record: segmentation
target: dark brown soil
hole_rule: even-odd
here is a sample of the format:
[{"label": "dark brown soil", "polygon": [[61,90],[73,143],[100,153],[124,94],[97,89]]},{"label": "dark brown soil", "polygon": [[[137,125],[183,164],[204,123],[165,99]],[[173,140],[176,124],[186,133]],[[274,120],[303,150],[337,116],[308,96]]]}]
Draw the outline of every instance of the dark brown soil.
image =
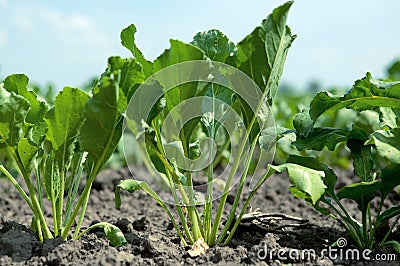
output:
[{"label": "dark brown soil", "polygon": [[[124,169],[118,172],[111,170],[104,170],[96,180],[91,194],[85,222],[85,226],[98,221],[110,222],[118,226],[123,231],[128,242],[125,246],[117,248],[111,246],[102,231],[90,232],[77,241],[64,241],[59,238],[46,241],[42,244],[29,229],[31,212],[16,190],[4,179],[0,179],[0,265],[197,265],[201,264],[210,265],[282,265],[286,264],[297,265],[400,265],[398,261],[380,261],[334,260],[327,256],[320,256],[320,252],[342,237],[346,238],[348,242],[345,248],[352,248],[352,242],[337,222],[331,218],[319,214],[302,200],[293,197],[288,191],[289,183],[287,175],[279,174],[271,177],[258,192],[252,203],[253,210],[259,207],[262,212],[276,214],[278,218],[262,223],[246,223],[240,227],[229,246],[219,246],[211,248],[205,254],[192,259],[181,244],[167,216],[159,205],[144,193],[139,191],[132,194],[123,193],[121,210],[114,209],[114,187],[121,179],[130,178],[129,170]],[[291,228],[290,223],[297,223],[287,218],[277,222],[280,214],[289,215],[309,220]],[[302,259],[293,257],[307,249],[315,249],[316,255]],[[344,183],[348,183],[351,175],[342,172]],[[398,195],[393,195],[392,200],[393,204],[399,204]],[[276,250],[264,258],[266,250],[271,251]],[[385,253],[395,253],[391,250],[379,251]]]}]

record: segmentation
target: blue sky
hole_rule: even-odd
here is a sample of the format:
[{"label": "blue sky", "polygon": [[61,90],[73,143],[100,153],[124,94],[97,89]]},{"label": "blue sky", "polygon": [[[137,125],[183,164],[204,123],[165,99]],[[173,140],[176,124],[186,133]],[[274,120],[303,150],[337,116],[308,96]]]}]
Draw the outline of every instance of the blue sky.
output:
[{"label": "blue sky", "polygon": [[[0,0],[0,77],[15,73],[26,73],[32,81],[43,84],[52,81],[59,90],[64,86],[80,86],[91,78],[100,74],[106,67],[107,58],[112,55],[129,56],[128,52],[120,45],[119,34],[122,29],[133,22],[137,27],[137,44],[148,59],[153,59],[169,46],[168,40],[172,38],[189,42],[197,32],[215,28],[224,32],[232,41],[237,42],[254,29],[275,7],[284,2],[275,0],[221,1],[204,0],[195,2],[171,0],[159,1],[88,1]],[[400,57],[400,39],[398,17],[400,10],[400,0],[373,1],[369,0],[335,1],[311,0],[296,0],[290,12],[288,24],[298,36],[289,53],[284,73],[283,80],[299,88],[303,87],[311,80],[320,80],[323,89],[334,85],[350,87],[353,81],[364,76],[365,72],[371,71],[375,77],[382,77],[385,73],[385,69],[396,57]]]}]

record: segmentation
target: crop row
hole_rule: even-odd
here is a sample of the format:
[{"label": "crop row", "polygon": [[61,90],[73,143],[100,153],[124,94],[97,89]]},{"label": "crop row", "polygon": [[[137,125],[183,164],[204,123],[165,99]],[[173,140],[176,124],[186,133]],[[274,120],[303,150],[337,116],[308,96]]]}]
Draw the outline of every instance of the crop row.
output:
[{"label": "crop row", "polygon": [[[96,227],[102,227],[113,245],[120,246],[127,242],[120,230],[113,225],[102,222],[81,231],[93,181],[112,156],[114,164],[123,165],[134,155],[149,169],[158,184],[171,192],[172,203],[160,197],[144,178],[122,180],[115,191],[117,209],[121,206],[120,190],[132,192],[141,189],[160,204],[168,215],[183,245],[192,244],[190,253],[194,256],[203,252],[210,246],[229,243],[252,198],[264,182],[276,172],[287,171],[292,185],[289,189],[292,194],[306,201],[318,211],[339,221],[360,248],[372,249],[377,245],[390,245],[400,252],[400,244],[389,237],[400,217],[400,206],[384,207],[385,198],[400,184],[400,97],[399,64],[395,63],[389,70],[390,77],[386,80],[375,80],[370,73],[355,82],[351,90],[339,96],[326,92],[318,92],[308,104],[304,99],[277,93],[288,51],[295,38],[286,22],[291,3],[287,2],[273,11],[257,28],[236,45],[219,30],[196,33],[191,44],[171,39],[170,47],[152,62],[145,59],[135,43],[136,28],[133,24],[121,31],[121,42],[132,54],[131,58],[110,57],[105,72],[97,79],[89,92],[67,86],[53,98],[48,95],[47,101],[28,88],[28,78],[22,74],[9,75],[0,85],[0,171],[14,185],[34,213],[31,226],[41,240],[56,237],[77,239],[83,234]],[[354,169],[354,183],[338,188],[339,177],[333,169],[338,165]],[[351,216],[342,203],[342,199],[350,199],[357,205],[362,217],[360,221]],[[229,192],[235,192],[234,204],[221,227],[222,216]],[[44,214],[43,201],[47,199],[52,203],[52,227]],[[370,207],[373,200],[378,200],[378,210],[373,217]],[[248,198],[240,199],[246,183],[250,183]],[[375,240],[376,231],[386,228],[383,239]],[[78,191],[79,183],[84,183],[84,191]],[[245,202],[239,209],[240,200]]]}]

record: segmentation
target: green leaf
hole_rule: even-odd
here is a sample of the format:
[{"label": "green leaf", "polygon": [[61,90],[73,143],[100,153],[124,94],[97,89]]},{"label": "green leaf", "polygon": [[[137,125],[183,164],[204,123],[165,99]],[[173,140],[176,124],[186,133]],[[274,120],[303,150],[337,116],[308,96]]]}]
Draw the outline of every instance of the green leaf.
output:
[{"label": "green leaf", "polygon": [[398,117],[394,111],[390,108],[385,107],[381,107],[380,110],[380,120],[382,121],[380,126],[382,127],[386,126],[390,128],[391,129],[398,127],[398,122],[400,118],[400,116]]},{"label": "green leaf", "polygon": [[390,192],[397,186],[400,185],[400,164],[395,164],[397,165],[392,165],[388,167],[381,170],[380,179],[382,183],[382,188],[380,189],[382,198],[385,199]]},{"label": "green leaf", "polygon": [[[168,112],[174,109],[173,115],[178,120],[173,122],[179,125],[182,121],[180,119],[186,111],[185,108],[192,108],[189,106],[185,105],[174,108],[175,107],[186,100],[195,96],[199,96],[197,88],[199,82],[194,82],[182,84],[182,80],[181,73],[178,66],[175,72],[171,75],[167,77],[161,76],[162,79],[168,79],[167,84],[176,84],[180,85],[171,89],[159,79],[159,81],[165,92],[164,96],[166,100],[166,107]],[[204,59],[204,54],[201,50],[194,46],[189,44],[186,44],[177,40],[170,40],[171,47],[158,57],[153,63],[154,71],[156,72],[169,66],[188,61],[195,60],[200,60]],[[187,150],[191,134],[199,122],[200,118],[195,118],[185,123],[180,133],[181,139],[186,150]],[[184,80],[187,77],[183,77]],[[183,75],[188,75],[184,73]]]},{"label": "green leaf", "polygon": [[259,142],[260,147],[266,151],[268,151],[275,145],[277,141],[285,136],[285,134],[288,134],[294,131],[291,130],[280,126],[272,126],[263,130],[260,135],[258,142]]},{"label": "green leaf", "polygon": [[371,173],[373,166],[373,162],[371,156],[371,147],[369,146],[364,146],[365,140],[353,139],[348,139],[347,142],[347,147],[350,149],[353,160],[354,173],[363,181],[367,181],[370,179]]},{"label": "green leaf", "polygon": [[79,129],[83,122],[83,112],[90,96],[84,92],[75,88],[65,87],[62,92],[60,92],[56,98],[54,108],[46,114],[45,120],[48,126],[47,138],[52,144],[53,149],[57,151],[61,148],[65,149],[65,145],[71,143],[71,140],[75,139],[79,133]]},{"label": "green leaf", "polygon": [[311,157],[292,155],[290,155],[287,160],[286,162],[289,163],[296,164],[313,169],[319,171],[323,171],[325,175],[324,174],[323,180],[324,184],[326,187],[326,191],[329,195],[330,197],[334,197],[335,193],[335,191],[334,190],[338,180],[338,178],[334,171],[326,165],[319,162],[317,158]]},{"label": "green leaf", "polygon": [[120,36],[122,45],[132,52],[133,57],[142,65],[145,76],[148,77],[152,74],[154,73],[152,63],[146,60],[141,52],[137,47],[135,43],[135,38],[136,28],[132,23],[131,25],[124,29],[122,31]]},{"label": "green leaf", "polygon": [[107,223],[103,228],[106,235],[112,246],[117,247],[119,247],[125,245],[127,242],[121,230],[116,226]]},{"label": "green leaf", "polygon": [[108,68],[106,71],[106,76],[108,76],[112,73],[118,74],[119,78],[119,86],[129,100],[136,90],[145,80],[145,76],[143,72],[143,68],[136,60],[131,58],[125,59],[118,57],[110,57],[108,60]]},{"label": "green leaf", "polygon": [[29,103],[26,99],[21,96],[17,95],[13,92],[10,93],[1,86],[0,87],[0,148],[7,148],[16,150],[19,141],[22,136],[22,129],[25,124],[25,120],[29,111],[30,107]]},{"label": "green leaf", "polygon": [[395,128],[391,132],[384,130],[378,130],[371,134],[370,139],[365,144],[374,144],[377,151],[380,156],[389,160],[390,162],[398,164],[400,163],[400,128]]},{"label": "green leaf", "polygon": [[307,149],[320,151],[325,147],[332,151],[335,149],[336,145],[340,142],[346,141],[348,137],[349,132],[348,130],[332,128],[314,128],[306,137],[298,135],[294,144],[298,150],[302,151]]},{"label": "green leaf", "polygon": [[85,92],[75,88],[65,87],[56,97],[54,108],[51,109],[46,115],[44,119],[47,124],[48,128],[46,135],[47,140],[50,141],[55,152],[58,165],[60,171],[66,171],[66,168],[70,161],[73,155],[73,144],[77,139],[82,124],[84,120],[84,113],[85,107],[88,101],[89,97]]},{"label": "green leaf", "polygon": [[18,148],[17,146],[18,154],[18,155],[26,173],[29,175],[31,173],[33,165],[33,160],[35,157],[39,149],[39,147],[32,145],[26,138],[22,138],[18,143]]},{"label": "green leaf", "polygon": [[[291,34],[291,30],[286,24],[288,13],[293,2],[289,1],[275,9],[267,18],[262,21],[261,25],[254,29],[252,33],[248,35],[241,41],[237,45],[237,58],[236,63],[231,62],[229,63],[235,66],[253,79],[263,93],[265,92],[265,99],[258,99],[258,101],[264,101],[260,104],[267,104],[271,105],[273,98],[275,98],[277,92],[288,50],[296,36]],[[246,102],[241,98],[239,98],[243,115],[245,127],[248,128],[254,116],[254,112]],[[254,139],[263,128],[259,127],[257,122],[251,130],[249,138],[250,143]]]},{"label": "green leaf", "polygon": [[49,200],[53,202],[55,202],[59,196],[60,192],[60,176],[59,174],[60,172],[55,159],[55,155],[56,154],[52,153],[46,158],[44,173],[44,179],[43,179],[46,195]]},{"label": "green leaf", "polygon": [[[286,163],[278,166],[271,166],[271,168],[279,172],[284,172],[282,171],[287,170],[290,178],[290,182],[298,189],[295,191],[300,191],[307,194],[312,204],[314,205],[322,198],[325,193],[326,185],[322,182],[325,175],[324,171],[318,171],[310,168],[295,164],[290,163]],[[299,192],[295,194],[300,195]],[[304,194],[302,194],[304,198]]]},{"label": "green leaf", "polygon": [[32,91],[28,91],[27,87],[29,79],[26,75],[22,74],[14,74],[7,77],[4,81],[4,87],[7,91],[16,93],[24,98],[29,101],[30,105],[30,110],[26,118],[26,122],[30,123],[35,124],[42,121],[44,115],[48,109],[48,107],[46,103],[37,99],[37,95]]},{"label": "green leaf", "polygon": [[118,109],[119,93],[119,89],[118,85],[114,79],[105,77],[93,90],[93,96],[87,103],[84,114],[85,120],[80,132],[81,132],[79,139],[81,147],[83,150],[88,152],[88,159],[96,165],[95,173],[92,173],[94,177],[106,163],[114,151],[117,146],[122,134],[122,119]]},{"label": "green leaf", "polygon": [[47,124],[44,120],[41,122],[36,123],[28,135],[28,140],[38,146],[43,142],[46,137],[47,130],[48,128]]},{"label": "green leaf", "polygon": [[389,240],[391,241],[388,241],[383,244],[384,246],[388,245],[392,247],[395,251],[395,252],[400,253],[400,243],[394,240]]},{"label": "green leaf", "polygon": [[373,78],[370,73],[367,73],[365,78],[356,81],[352,89],[346,94],[340,97],[335,97],[326,92],[321,92],[317,94],[311,102],[310,107],[310,113],[311,117],[314,121],[325,112],[328,110],[338,110],[344,108],[349,108],[357,111],[372,110],[382,107],[400,108],[400,82],[387,82],[379,81]]},{"label": "green leaf", "polygon": [[381,224],[386,221],[396,216],[400,215],[400,206],[394,206],[387,210],[386,210],[377,217],[377,224]]},{"label": "green leaf", "polygon": [[376,181],[355,183],[344,187],[339,190],[336,195],[340,199],[347,198],[355,201],[358,205],[359,210],[363,211],[365,210],[368,203],[374,198],[374,194],[382,187],[382,184],[380,180],[374,180]]},{"label": "green leaf", "polygon": [[[194,60],[200,60],[204,59],[204,52],[198,48],[193,45],[182,42],[178,40],[171,39],[170,42],[171,48],[167,49],[153,62],[154,72],[158,71],[169,66],[174,65],[178,63],[183,62]],[[179,81],[179,73],[176,73],[176,77],[171,77],[178,81]],[[169,83],[172,84],[179,84],[179,82],[175,83]]]},{"label": "green leaf", "polygon": [[269,100],[272,100],[276,94],[283,69],[284,64],[288,50],[296,36],[291,34],[291,30],[286,24],[288,12],[293,2],[289,1],[275,9],[250,35],[237,44],[237,64],[238,68],[251,77],[256,83],[262,91],[269,89]]},{"label": "green leaf", "polygon": [[229,40],[223,33],[218,30],[213,29],[206,32],[200,32],[195,35],[191,44],[201,49],[207,57],[214,61],[224,62],[230,57],[234,56],[236,48],[234,43]]}]

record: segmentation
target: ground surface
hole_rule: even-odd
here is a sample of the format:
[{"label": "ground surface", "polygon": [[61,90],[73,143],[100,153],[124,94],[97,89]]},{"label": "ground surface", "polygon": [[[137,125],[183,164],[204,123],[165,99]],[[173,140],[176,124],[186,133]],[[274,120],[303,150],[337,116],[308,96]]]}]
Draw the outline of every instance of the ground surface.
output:
[{"label": "ground surface", "polygon": [[[321,251],[341,237],[348,239],[346,247],[351,248],[352,243],[339,224],[331,218],[320,215],[302,200],[293,197],[288,190],[289,182],[287,176],[281,174],[273,176],[269,179],[254,198],[252,204],[253,210],[258,207],[264,213],[285,214],[309,220],[298,227],[279,228],[280,225],[300,222],[283,217],[281,222],[277,222],[276,218],[262,224],[243,225],[238,231],[229,246],[210,248],[207,253],[196,258],[191,258],[183,247],[162,208],[145,194],[137,191],[133,194],[123,193],[121,210],[114,209],[114,187],[122,179],[130,177],[129,171],[125,169],[120,171],[104,170],[95,182],[90,199],[85,222],[86,227],[93,222],[100,221],[109,222],[119,226],[124,233],[128,242],[124,247],[112,248],[102,232],[91,232],[77,241],[63,241],[59,239],[49,240],[42,245],[28,228],[30,223],[31,212],[16,190],[4,179],[0,179],[0,265],[198,265],[202,264],[215,265],[281,265],[285,264],[298,265],[400,265],[399,261],[393,262],[363,262],[352,260],[333,260],[325,256],[319,257]],[[301,259],[290,259],[289,254],[293,257],[308,249],[316,249],[316,257]],[[348,173],[340,173],[344,183],[348,183],[350,178]],[[392,204],[399,204],[398,196],[393,195]],[[281,259],[276,252],[281,249]]]}]

